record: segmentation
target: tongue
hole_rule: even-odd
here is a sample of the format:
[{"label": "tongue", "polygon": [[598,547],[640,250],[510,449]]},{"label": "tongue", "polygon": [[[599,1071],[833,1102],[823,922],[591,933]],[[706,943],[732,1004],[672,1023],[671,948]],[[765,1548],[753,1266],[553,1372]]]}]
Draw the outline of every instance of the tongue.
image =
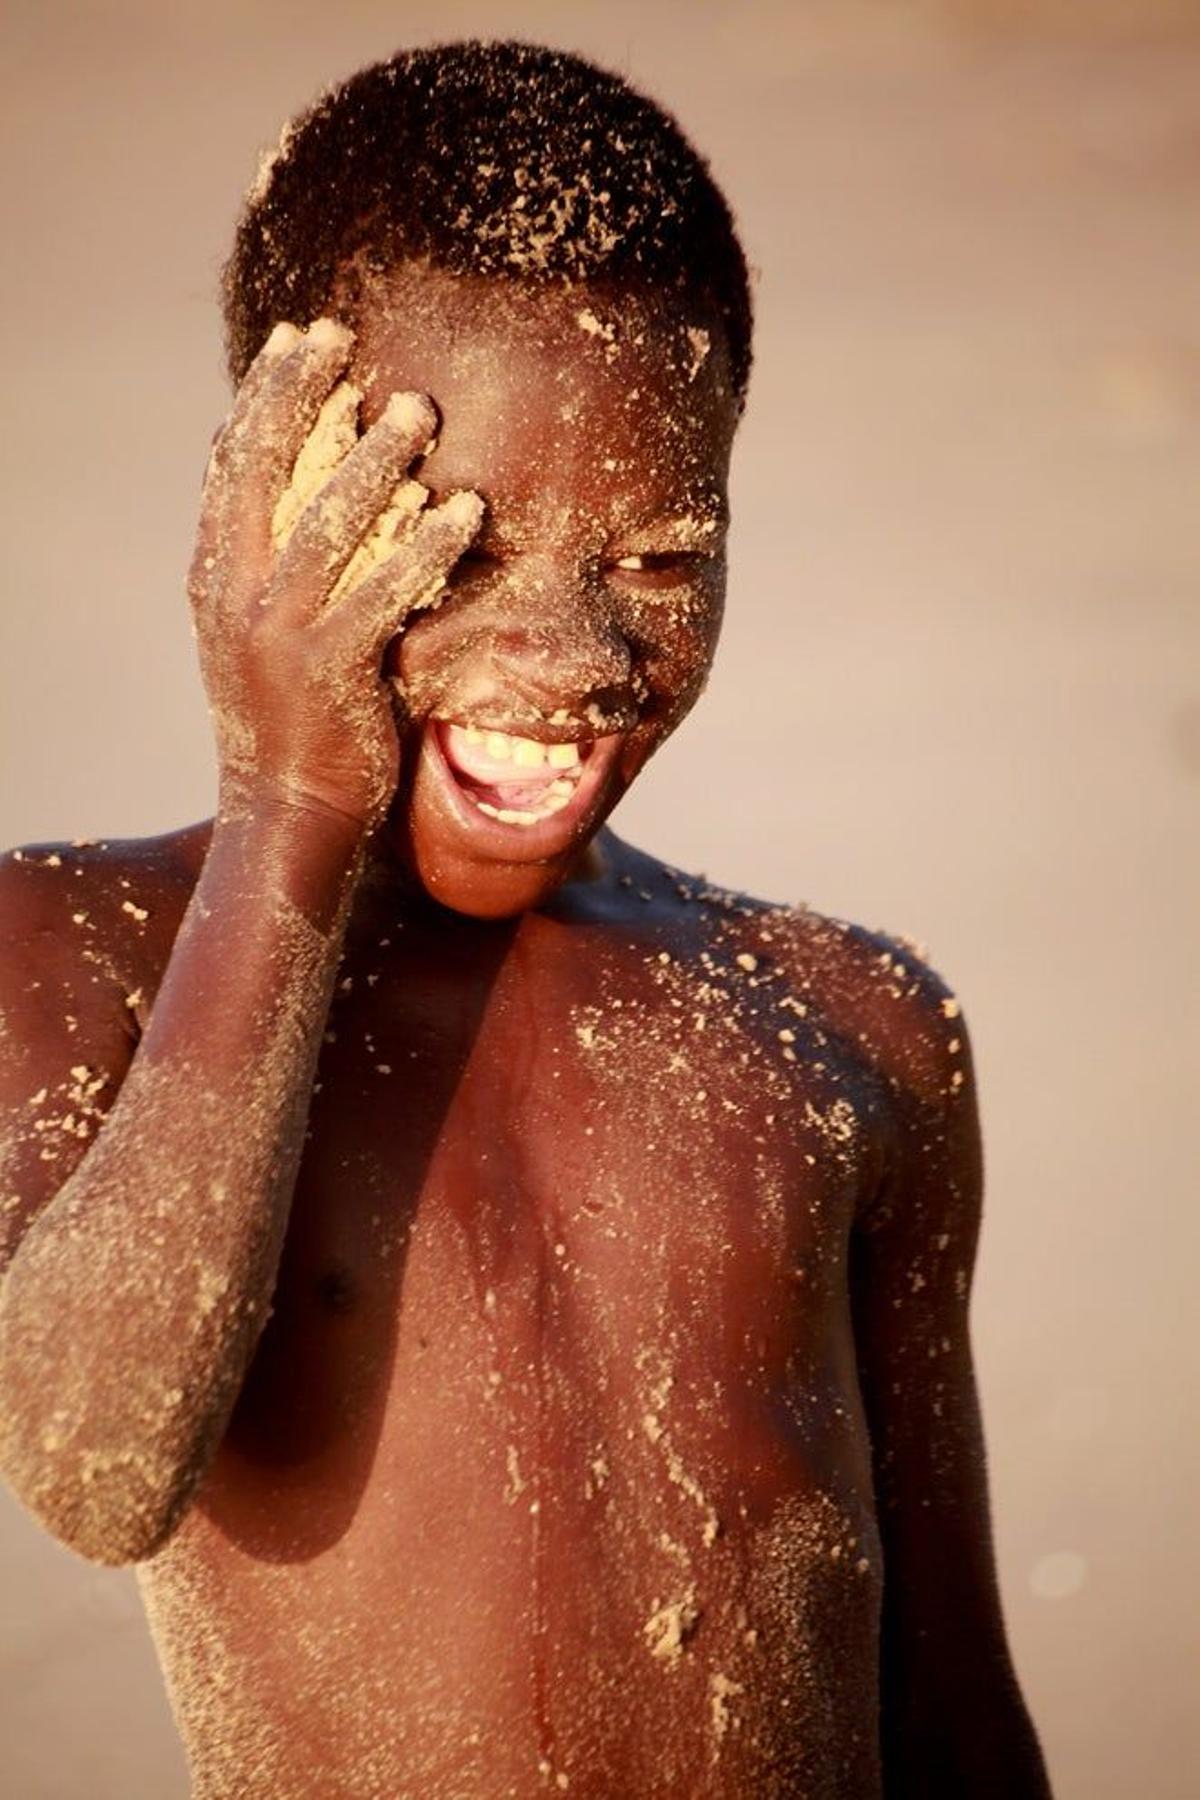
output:
[{"label": "tongue", "polygon": [[547,796],[551,778],[555,772],[550,771],[548,778],[534,782],[481,783],[467,778],[462,778],[461,785],[476,798],[496,807],[520,810],[535,810]]}]

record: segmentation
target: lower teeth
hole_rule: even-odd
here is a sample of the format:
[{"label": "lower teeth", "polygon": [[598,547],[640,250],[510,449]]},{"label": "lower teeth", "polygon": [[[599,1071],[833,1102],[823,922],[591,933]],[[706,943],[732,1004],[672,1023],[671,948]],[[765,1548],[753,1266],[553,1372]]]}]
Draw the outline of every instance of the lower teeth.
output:
[{"label": "lower teeth", "polygon": [[496,808],[481,800],[474,802],[480,811],[502,822],[519,825],[529,825],[551,816],[564,808],[569,803],[570,793],[566,795],[554,798],[536,812],[506,808]]}]

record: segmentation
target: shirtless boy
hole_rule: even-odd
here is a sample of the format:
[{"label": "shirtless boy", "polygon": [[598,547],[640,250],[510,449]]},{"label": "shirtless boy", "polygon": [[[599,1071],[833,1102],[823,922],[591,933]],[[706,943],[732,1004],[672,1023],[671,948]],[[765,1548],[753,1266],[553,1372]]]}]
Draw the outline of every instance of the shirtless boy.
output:
[{"label": "shirtless boy", "polygon": [[967,1312],[980,1203],[980,1147],[968,1038],[957,1001],[911,946],[838,920],[717,891],[616,839],[604,819],[704,686],[722,617],[728,464],[751,356],[745,266],[729,214],[703,164],[660,110],[584,62],[528,47],[459,45],[397,57],[324,96],[258,177],[224,279],[234,406],[210,457],[189,591],[221,771],[216,818],[148,840],[27,846],[3,865],[4,1284],[0,1290],[0,1466],[20,1499],[60,1541],[98,1563],[135,1565],[199,1800],[728,1797],[1045,1796],[1042,1762],[1010,1665],[994,1578]]}]

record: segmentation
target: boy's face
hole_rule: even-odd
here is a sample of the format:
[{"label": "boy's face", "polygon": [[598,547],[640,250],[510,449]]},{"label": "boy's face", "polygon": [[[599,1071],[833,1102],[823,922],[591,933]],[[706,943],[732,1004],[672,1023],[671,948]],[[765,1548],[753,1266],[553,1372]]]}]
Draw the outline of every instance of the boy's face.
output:
[{"label": "boy's face", "polygon": [[577,288],[531,292],[506,283],[406,266],[371,284],[357,309],[357,344],[351,374],[363,391],[363,423],[371,424],[394,389],[428,392],[442,415],[436,447],[413,471],[437,500],[460,488],[478,491],[487,507],[479,537],[452,575],[439,608],[416,616],[389,648],[384,668],[403,688],[406,712],[402,784],[386,828],[388,839],[433,898],[463,913],[499,917],[539,904],[576,868],[597,829],[653,751],[683,718],[704,685],[717,642],[724,598],[728,467],[737,413],[720,329],[679,307]]}]

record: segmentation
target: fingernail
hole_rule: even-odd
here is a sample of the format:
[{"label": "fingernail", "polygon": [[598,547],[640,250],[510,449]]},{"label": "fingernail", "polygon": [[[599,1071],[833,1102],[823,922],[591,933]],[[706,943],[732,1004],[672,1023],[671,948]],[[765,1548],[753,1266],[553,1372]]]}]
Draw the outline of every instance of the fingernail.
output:
[{"label": "fingernail", "polygon": [[281,321],[274,325],[263,346],[263,355],[270,357],[281,357],[295,347],[301,340],[301,333],[292,323]]},{"label": "fingernail", "polygon": [[427,401],[417,393],[396,391],[390,395],[381,416],[392,427],[406,435],[413,435],[422,431],[428,432],[435,421],[432,411]]},{"label": "fingernail", "polygon": [[452,494],[437,509],[440,516],[453,525],[475,525],[481,520],[484,509],[484,503],[481,497],[472,491],[468,490]]},{"label": "fingernail", "polygon": [[319,349],[346,349],[353,341],[353,335],[347,326],[332,318],[323,316],[312,322],[307,330],[307,340],[311,347]]}]

